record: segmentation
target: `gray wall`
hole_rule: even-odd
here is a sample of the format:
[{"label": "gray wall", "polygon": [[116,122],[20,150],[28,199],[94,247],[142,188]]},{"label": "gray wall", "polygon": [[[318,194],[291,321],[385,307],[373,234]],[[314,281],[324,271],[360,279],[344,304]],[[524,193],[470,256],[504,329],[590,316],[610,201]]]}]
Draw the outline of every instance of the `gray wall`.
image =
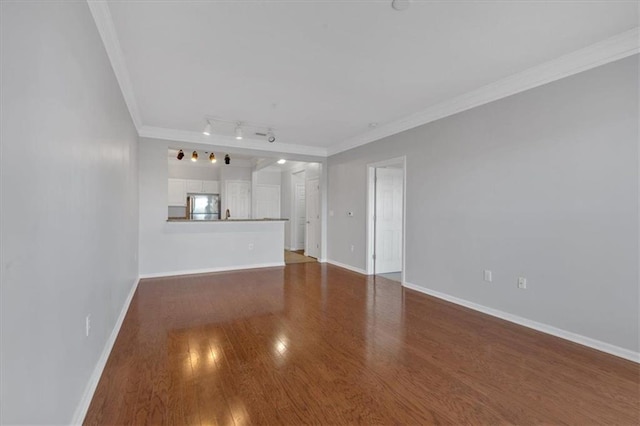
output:
[{"label": "gray wall", "polygon": [[[634,56],[416,128],[328,158],[329,208],[335,215],[328,217],[329,259],[365,269],[366,163],[407,155],[406,280],[410,283],[635,351],[639,351],[638,280],[638,57]],[[519,290],[516,286],[517,276],[528,277],[528,290]],[[493,284],[482,282],[482,269],[493,270]],[[347,210],[356,212],[353,218],[346,217]]]},{"label": "gray wall", "polygon": [[[138,224],[137,135],[86,2],[1,2],[2,73],[1,242],[1,424],[69,424],[129,293],[137,278]],[[85,318],[91,314],[91,334],[85,338]]]}]

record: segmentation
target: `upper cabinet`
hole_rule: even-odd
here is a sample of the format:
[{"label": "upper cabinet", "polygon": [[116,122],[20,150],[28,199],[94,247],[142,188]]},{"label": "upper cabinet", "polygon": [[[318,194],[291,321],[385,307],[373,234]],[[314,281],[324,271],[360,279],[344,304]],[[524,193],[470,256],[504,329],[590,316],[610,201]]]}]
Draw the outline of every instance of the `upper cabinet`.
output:
[{"label": "upper cabinet", "polygon": [[196,193],[215,194],[219,194],[219,181],[199,180],[195,180],[187,179],[186,182],[186,189],[187,193]]},{"label": "upper cabinet", "polygon": [[187,194],[186,182],[184,179],[168,179],[168,206],[186,206],[186,192]]},{"label": "upper cabinet", "polygon": [[218,181],[202,181],[202,191],[203,193],[212,194],[219,194],[220,192],[220,186]]},{"label": "upper cabinet", "polygon": [[186,206],[186,200],[187,194],[192,193],[215,194],[220,194],[220,186],[218,181],[183,179],[178,179],[170,178],[168,181],[168,206]]}]

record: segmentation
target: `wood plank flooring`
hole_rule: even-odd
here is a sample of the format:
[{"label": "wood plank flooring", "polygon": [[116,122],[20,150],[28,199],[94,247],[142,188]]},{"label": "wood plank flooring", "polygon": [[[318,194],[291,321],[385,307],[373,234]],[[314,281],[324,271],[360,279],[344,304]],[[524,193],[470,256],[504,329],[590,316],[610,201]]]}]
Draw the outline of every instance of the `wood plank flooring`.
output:
[{"label": "wood plank flooring", "polygon": [[140,283],[96,391],[85,420],[87,425],[140,424],[208,425],[297,424],[603,424],[630,425],[640,424],[639,368],[637,364],[420,294],[383,278],[369,278],[327,264],[304,263],[278,268],[144,280]]}]

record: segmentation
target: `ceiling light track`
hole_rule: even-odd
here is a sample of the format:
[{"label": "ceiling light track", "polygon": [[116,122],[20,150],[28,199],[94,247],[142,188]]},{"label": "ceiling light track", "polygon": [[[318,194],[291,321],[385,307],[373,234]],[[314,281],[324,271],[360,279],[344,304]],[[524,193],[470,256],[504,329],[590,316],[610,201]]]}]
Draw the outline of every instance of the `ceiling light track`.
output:
[{"label": "ceiling light track", "polygon": [[[219,129],[218,134],[228,134],[233,126],[233,135],[236,140],[242,140],[247,132],[263,137],[270,143],[274,143],[276,140],[276,136],[272,126],[242,121],[222,119],[217,117],[205,116],[205,126],[202,133],[206,136],[210,136],[214,127]],[[216,124],[220,124],[217,127]]]}]

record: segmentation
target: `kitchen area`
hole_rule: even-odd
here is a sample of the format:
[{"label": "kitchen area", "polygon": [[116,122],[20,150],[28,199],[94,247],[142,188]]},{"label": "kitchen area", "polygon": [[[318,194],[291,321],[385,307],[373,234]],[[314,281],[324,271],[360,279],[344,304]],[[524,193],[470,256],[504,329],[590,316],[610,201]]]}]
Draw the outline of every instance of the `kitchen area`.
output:
[{"label": "kitchen area", "polygon": [[140,233],[140,274],[144,277],[154,277],[266,267],[284,266],[284,250],[305,249],[307,245],[317,251],[316,258],[320,258],[320,197],[316,194],[314,207],[307,212],[317,220],[308,222],[305,210],[296,209],[296,193],[304,194],[303,187],[316,188],[319,195],[321,162],[303,162],[251,153],[218,151],[207,145],[181,144],[166,140],[141,138],[139,147]]}]

